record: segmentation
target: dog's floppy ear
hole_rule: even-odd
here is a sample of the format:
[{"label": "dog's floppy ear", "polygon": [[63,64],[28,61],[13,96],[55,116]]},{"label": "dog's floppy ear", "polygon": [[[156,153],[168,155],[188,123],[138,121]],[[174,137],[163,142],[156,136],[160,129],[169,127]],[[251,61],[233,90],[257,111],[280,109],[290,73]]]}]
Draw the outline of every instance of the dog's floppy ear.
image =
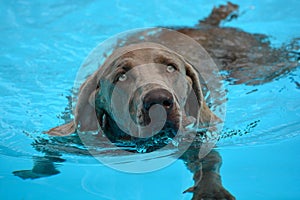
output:
[{"label": "dog's floppy ear", "polygon": [[197,119],[199,119],[199,123],[200,127],[209,127],[211,124],[222,121],[209,109],[209,108],[206,103],[203,95],[200,83],[200,75],[193,66],[189,62],[185,61],[185,64],[186,74],[192,81],[192,88],[196,96],[198,105],[198,109],[197,113],[194,113],[197,115]]},{"label": "dog's floppy ear", "polygon": [[74,114],[75,118],[72,122],[59,126],[53,128],[46,132],[45,133],[50,135],[59,136],[63,136],[68,135],[73,133],[77,130],[82,131],[94,131],[98,129],[98,124],[94,102],[95,102],[95,95],[99,92],[100,88],[98,81],[97,75],[96,73],[91,76],[84,82],[80,88],[79,92],[78,101],[76,105],[75,113]]}]

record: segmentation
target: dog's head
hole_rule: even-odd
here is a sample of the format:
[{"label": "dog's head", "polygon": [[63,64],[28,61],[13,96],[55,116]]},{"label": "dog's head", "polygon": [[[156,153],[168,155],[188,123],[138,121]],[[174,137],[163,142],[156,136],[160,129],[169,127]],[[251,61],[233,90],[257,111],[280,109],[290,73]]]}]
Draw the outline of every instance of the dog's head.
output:
[{"label": "dog's head", "polygon": [[75,119],[71,124],[58,127],[51,129],[48,133],[54,135],[64,135],[69,134],[77,129],[81,131],[92,131],[100,128],[115,136],[119,135],[128,136],[127,132],[131,132],[130,135],[137,137],[145,137],[149,136],[149,132],[153,131],[157,125],[152,123],[163,123],[158,131],[168,129],[178,130],[182,124],[187,122],[188,117],[196,119],[199,124],[203,126],[208,126],[210,122],[218,119],[207,106],[204,100],[200,84],[200,74],[196,70],[185,58],[173,51],[161,45],[150,43],[141,43],[124,47],[117,49],[95,73],[89,77],[81,87],[75,113]]}]

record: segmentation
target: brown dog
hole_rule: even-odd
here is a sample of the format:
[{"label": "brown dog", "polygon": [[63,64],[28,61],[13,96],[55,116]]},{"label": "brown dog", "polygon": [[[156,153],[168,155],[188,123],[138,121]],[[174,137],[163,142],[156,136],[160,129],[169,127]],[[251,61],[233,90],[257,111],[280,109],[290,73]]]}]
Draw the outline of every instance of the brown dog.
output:
[{"label": "brown dog", "polygon": [[[122,140],[132,140],[132,137],[125,133],[133,130],[122,131],[119,126],[130,127],[131,119],[128,123],[126,114],[128,108],[132,116],[137,119],[135,122],[144,127],[149,124],[149,110],[153,105],[160,104],[166,111],[166,116],[167,120],[162,130],[167,129],[179,129],[181,116],[187,124],[187,114],[184,108],[188,100],[189,95],[192,91],[196,92],[197,104],[196,108],[198,108],[194,115],[195,119],[199,115],[199,123],[206,126],[211,123],[220,120],[213,113],[206,104],[203,96],[198,72],[185,58],[164,46],[152,43],[139,43],[141,44],[130,45],[116,50],[96,72],[88,78],[80,88],[78,102],[76,108],[74,121],[64,125],[53,128],[46,133],[57,136],[65,136],[77,131],[93,131],[102,129],[111,141]],[[218,153],[214,151],[210,153],[203,159],[199,159],[199,144],[194,144],[190,148],[181,158],[189,163],[189,168],[195,175],[195,186],[187,190],[187,192],[194,192],[195,196],[202,197],[206,195],[217,196],[221,198],[233,199],[232,195],[225,189],[223,188],[219,174],[221,159]],[[125,102],[121,101],[121,104],[111,104],[114,85],[121,83],[121,92],[117,99],[125,98]],[[135,92],[131,99],[127,97],[135,85],[142,85]],[[116,106],[119,112],[118,117],[115,117],[112,106]],[[137,137],[141,136],[141,132],[133,132],[133,136]],[[206,185],[199,187],[200,182]],[[125,105],[127,99],[129,108]],[[203,166],[200,164],[205,160]],[[144,137],[150,136],[145,134]]]},{"label": "brown dog", "polygon": [[[172,129],[178,130],[181,125],[180,122],[188,123],[187,117],[188,113],[184,109],[192,90],[196,93],[197,104],[194,109],[199,108],[194,114],[195,118],[199,117],[199,123],[206,126],[211,123],[219,120],[207,106],[203,96],[200,81],[200,74],[184,57],[161,45],[152,43],[138,43],[140,44],[130,45],[116,50],[95,73],[88,78],[80,88],[78,102],[76,108],[74,121],[64,125],[53,128],[46,133],[57,136],[65,136],[77,131],[95,131],[100,128],[112,142],[119,140],[133,140],[126,132],[133,132],[132,136],[137,137],[141,137],[141,132],[135,132],[131,130],[121,131],[120,126],[126,128],[131,126],[127,119],[126,113],[128,109],[138,125],[147,126],[150,122],[149,111],[152,105],[160,104],[166,111],[166,122],[162,129]],[[217,152],[211,152],[205,159],[206,164],[202,166],[203,159],[199,159],[199,144],[194,144],[190,148],[181,158],[189,163],[189,168],[195,175],[196,185],[185,192],[194,192],[195,196],[202,197],[208,194],[214,196],[225,197],[229,199],[233,199],[232,195],[223,187],[219,175],[219,171],[221,159]],[[122,104],[112,104],[112,94],[115,86],[121,83],[121,91],[118,97]],[[129,94],[136,85],[140,86],[135,92],[131,99]],[[115,106],[120,113],[115,117],[112,106]],[[203,186],[199,187],[200,182],[210,187]],[[129,108],[125,105],[128,99]],[[144,134],[143,137],[149,137],[149,134]],[[124,97],[124,101],[120,100]],[[182,122],[179,118],[183,118]]]},{"label": "brown dog", "polygon": [[[96,72],[89,77],[81,86],[74,115],[75,119],[69,123],[51,129],[46,133],[57,136],[65,136],[77,131],[92,131],[101,129],[110,133],[110,140],[122,139],[129,140],[133,137],[141,136],[141,131],[133,131],[132,136],[124,133],[133,129],[125,129],[131,126],[131,121],[127,120],[126,111],[122,109],[129,109],[131,120],[141,126],[151,125],[150,114],[151,106],[158,104],[165,108],[167,120],[163,129],[178,129],[182,123],[190,124],[188,116],[192,115],[204,126],[219,120],[206,104],[203,93],[200,78],[201,74],[195,69],[195,64],[192,53],[188,51],[186,55],[181,55],[164,46],[151,43],[141,43],[143,44],[130,45],[117,49]],[[250,34],[234,28],[218,27],[221,21],[231,16],[236,17],[232,13],[237,9],[237,5],[229,4],[215,8],[209,17],[202,21],[195,28],[182,28],[174,29],[193,38],[206,49],[221,71],[226,71],[224,78],[234,84],[261,84],[269,81],[293,69],[298,64],[291,59],[290,53],[282,48],[272,48],[265,35],[257,34]],[[222,185],[219,171],[221,164],[221,157],[216,151],[212,151],[204,158],[198,158],[200,144],[194,143],[181,158],[186,162],[188,169],[194,173],[195,186],[190,188],[185,192],[194,192],[193,199],[235,199]],[[124,106],[118,113],[114,112],[115,108],[110,106],[114,92],[114,85],[119,85],[123,94],[131,93],[131,85],[143,85],[133,97],[127,100],[129,107]],[[14,172],[22,178],[38,178],[43,174],[50,175],[49,169],[44,174],[45,166],[38,168],[38,162],[32,170]],[[195,112],[188,113],[183,109],[188,100],[190,92],[195,91],[197,102],[197,108]],[[166,38],[171,43],[180,42],[174,40],[168,35],[160,35],[161,39]],[[53,174],[58,173],[52,165],[54,161],[47,159]],[[116,103],[123,103],[121,99]],[[39,168],[44,170],[36,172]]]},{"label": "brown dog", "polygon": [[[211,121],[217,121],[218,119],[210,110],[206,104],[201,90],[199,74],[194,68],[185,58],[171,50],[161,45],[152,43],[138,43],[140,44],[130,45],[116,50],[96,72],[87,79],[80,88],[78,100],[76,107],[74,121],[67,124],[53,128],[47,132],[49,135],[64,136],[75,132],[77,128],[81,131],[94,131],[100,128],[112,133],[120,133],[120,129],[116,130],[116,123],[125,128],[131,126],[130,121],[126,121],[126,113],[128,108],[124,107],[118,107],[118,118],[114,117],[113,111],[110,105],[112,101],[111,94],[116,84],[122,82],[122,90],[125,101],[128,100],[129,110],[132,116],[138,124],[144,126],[149,124],[149,110],[152,105],[157,104],[162,105],[167,112],[167,120],[166,124],[172,128],[179,129],[181,116],[185,122],[187,119],[187,114],[183,109],[192,90],[195,92],[199,110],[195,113],[195,117],[200,116],[199,121],[203,124],[210,124]],[[128,95],[136,85],[142,85],[132,99],[128,99]],[[134,136],[139,136],[138,133],[133,133]],[[125,74],[130,70],[130,74]],[[118,98],[122,98],[121,94]]]}]

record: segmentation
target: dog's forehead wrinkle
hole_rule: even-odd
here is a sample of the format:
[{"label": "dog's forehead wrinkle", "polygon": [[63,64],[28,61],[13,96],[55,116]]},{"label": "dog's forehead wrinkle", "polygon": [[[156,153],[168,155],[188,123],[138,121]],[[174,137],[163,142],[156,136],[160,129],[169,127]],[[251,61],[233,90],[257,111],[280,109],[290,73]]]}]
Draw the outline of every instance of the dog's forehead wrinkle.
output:
[{"label": "dog's forehead wrinkle", "polygon": [[132,66],[134,61],[135,60],[131,57],[122,57],[119,59],[117,59],[116,63],[115,61],[115,66],[118,67],[123,67],[125,65]]},{"label": "dog's forehead wrinkle", "polygon": [[149,48],[146,48],[142,49],[138,49],[127,52],[123,55],[120,57],[123,59],[127,59],[129,58],[139,64],[150,62],[159,62],[167,60],[171,60],[174,59],[174,54],[173,54],[165,49]]}]

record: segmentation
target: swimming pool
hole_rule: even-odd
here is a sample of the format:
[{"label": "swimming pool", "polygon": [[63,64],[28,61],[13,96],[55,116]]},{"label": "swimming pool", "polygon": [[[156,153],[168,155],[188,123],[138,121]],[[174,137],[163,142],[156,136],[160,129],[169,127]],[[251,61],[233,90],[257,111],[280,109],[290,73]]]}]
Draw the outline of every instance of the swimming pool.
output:
[{"label": "swimming pool", "polygon": [[[32,156],[42,156],[41,152],[36,151],[32,146],[33,138],[45,130],[64,122],[62,113],[67,105],[76,74],[83,60],[96,45],[111,36],[130,29],[153,26],[193,26],[200,19],[208,15],[214,5],[218,5],[225,2],[221,1],[200,2],[196,1],[185,4],[175,1],[130,2],[118,1],[103,2],[85,1],[49,1],[43,3],[24,1],[1,1],[0,6],[1,25],[0,92],[1,105],[0,132],[1,140],[0,199],[53,199],[58,197],[62,199],[191,199],[192,194],[182,194],[183,191],[193,185],[192,175],[180,160],[165,168],[151,173],[137,174],[119,172],[102,165],[92,157],[73,155],[62,155],[66,161],[57,166],[61,173],[55,176],[32,180],[22,180],[11,173],[16,170],[32,168]],[[227,107],[226,128],[234,130],[245,129],[249,123],[260,121],[247,135],[230,137],[220,141],[218,147],[223,159],[223,165],[221,171],[224,186],[238,199],[300,199],[299,149],[300,97],[299,83],[300,79],[300,67],[295,71],[281,78],[260,86],[227,85],[229,101]],[[236,20],[225,23],[224,26],[233,26],[252,33],[263,33],[271,36],[270,40],[275,47],[299,37],[299,2],[278,0],[271,2],[251,1],[238,3],[243,14]]]}]

